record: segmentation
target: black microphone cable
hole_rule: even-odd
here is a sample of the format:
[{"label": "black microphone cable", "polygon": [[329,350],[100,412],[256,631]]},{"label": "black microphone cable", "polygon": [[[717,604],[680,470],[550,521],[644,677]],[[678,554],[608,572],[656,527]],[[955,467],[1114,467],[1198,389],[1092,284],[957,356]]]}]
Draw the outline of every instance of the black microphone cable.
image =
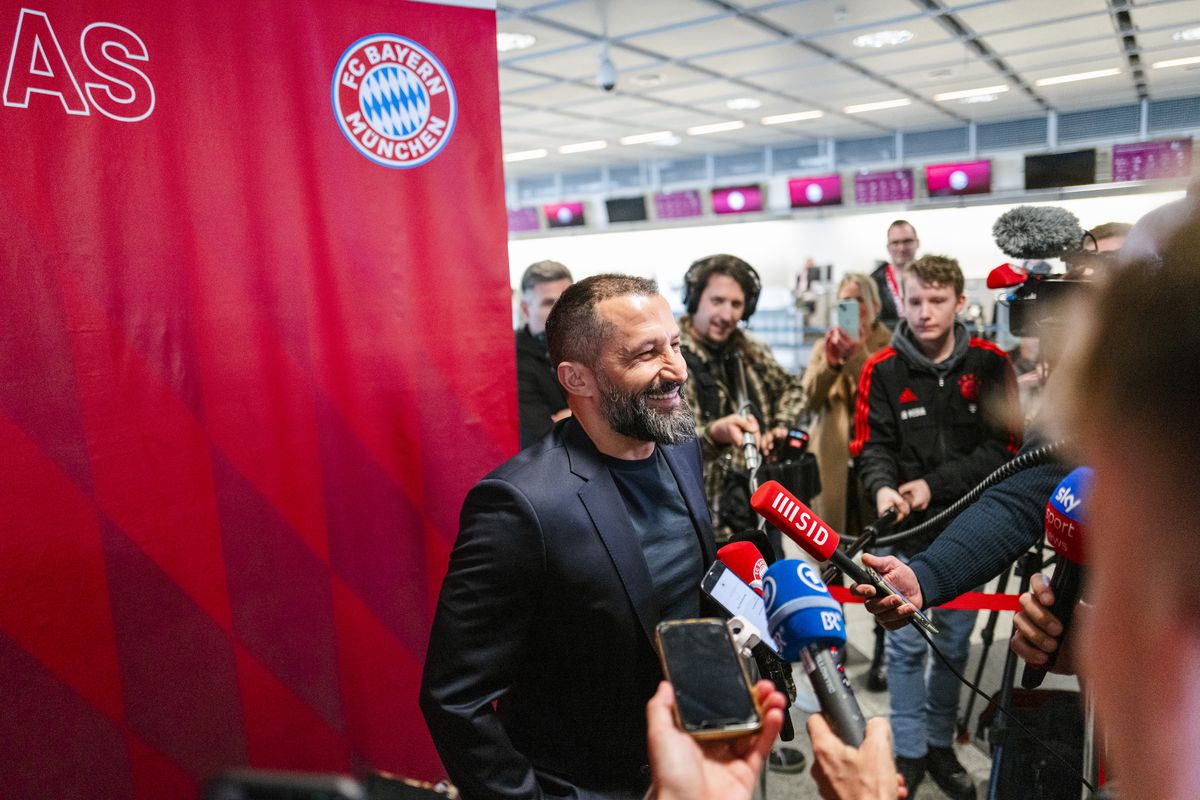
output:
[{"label": "black microphone cable", "polygon": [[[928,532],[945,525],[978,499],[987,489],[1023,470],[1046,463],[1066,446],[1066,440],[1059,440],[1031,450],[1012,459],[999,467],[961,498],[933,517],[912,528],[878,538],[874,542],[874,546],[887,546]],[[857,555],[858,549],[849,554]]]},{"label": "black microphone cable", "polygon": [[[1006,707],[996,700],[995,708],[1005,716],[1010,722],[1014,723],[1023,731],[1039,746],[1067,768],[1067,770],[1094,794],[1099,790],[1085,777],[1081,774],[1077,774],[1074,766],[1046,742],[1039,737]],[[967,686],[970,690],[990,704],[993,700],[956,669],[934,643],[932,637],[919,626],[914,625],[928,644],[942,664],[962,683]]]}]

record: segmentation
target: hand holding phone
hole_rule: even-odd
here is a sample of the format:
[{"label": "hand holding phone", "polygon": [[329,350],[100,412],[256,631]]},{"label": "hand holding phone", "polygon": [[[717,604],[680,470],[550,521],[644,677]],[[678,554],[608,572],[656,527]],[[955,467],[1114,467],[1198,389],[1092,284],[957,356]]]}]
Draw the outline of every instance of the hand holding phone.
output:
[{"label": "hand holding phone", "polygon": [[723,622],[715,619],[667,620],[656,627],[656,636],[659,653],[665,675],[675,689],[674,713],[678,728],[698,739],[734,737],[759,730],[762,725],[762,710],[731,637]]}]

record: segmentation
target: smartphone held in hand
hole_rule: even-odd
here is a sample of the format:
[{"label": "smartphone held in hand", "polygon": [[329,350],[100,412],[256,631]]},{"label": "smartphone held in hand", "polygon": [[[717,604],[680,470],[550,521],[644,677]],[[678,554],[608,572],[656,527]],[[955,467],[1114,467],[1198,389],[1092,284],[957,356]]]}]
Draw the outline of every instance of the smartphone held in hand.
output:
[{"label": "smartphone held in hand", "polygon": [[751,683],[725,624],[718,619],[667,620],[656,627],[656,634],[659,653],[665,675],[675,690],[675,718],[680,729],[699,739],[734,737],[759,730],[762,725],[762,711],[753,692]]}]

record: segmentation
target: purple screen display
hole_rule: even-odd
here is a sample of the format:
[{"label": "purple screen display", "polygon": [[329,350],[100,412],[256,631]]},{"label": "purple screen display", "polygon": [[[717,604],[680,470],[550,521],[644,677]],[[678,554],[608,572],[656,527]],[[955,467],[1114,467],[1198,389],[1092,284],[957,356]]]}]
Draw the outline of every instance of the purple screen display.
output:
[{"label": "purple screen display", "polygon": [[842,203],[841,179],[839,175],[791,179],[788,183],[791,208],[829,205],[838,205]]},{"label": "purple screen display", "polygon": [[511,232],[525,232],[536,231],[540,229],[540,222],[536,207],[521,207],[523,208],[508,209],[508,230]]},{"label": "purple screen display", "polygon": [[990,192],[990,161],[982,161],[964,162],[930,165],[926,167],[926,184],[930,197],[987,193]]},{"label": "purple screen display", "polygon": [[911,168],[886,172],[862,173],[855,175],[855,199],[858,204],[866,204],[905,201],[913,200],[913,173]]},{"label": "purple screen display", "polygon": [[547,204],[542,207],[550,227],[560,227],[581,226],[585,224],[583,202],[568,202],[567,203]]},{"label": "purple screen display", "polygon": [[761,188],[757,186],[740,186],[714,189],[712,193],[713,212],[719,214],[735,214],[762,211],[763,199]]},{"label": "purple screen display", "polygon": [[1192,173],[1192,139],[1176,139],[1130,144],[1114,145],[1112,153],[1112,180],[1116,182],[1140,180],[1186,177]]},{"label": "purple screen display", "polygon": [[703,212],[700,193],[696,189],[678,192],[658,193],[654,195],[655,212],[658,219],[674,219],[700,216]]}]

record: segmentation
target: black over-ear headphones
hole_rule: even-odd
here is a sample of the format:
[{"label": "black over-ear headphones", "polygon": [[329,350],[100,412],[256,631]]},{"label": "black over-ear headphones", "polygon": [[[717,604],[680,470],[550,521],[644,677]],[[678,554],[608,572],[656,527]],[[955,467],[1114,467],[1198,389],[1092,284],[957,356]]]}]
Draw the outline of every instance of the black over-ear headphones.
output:
[{"label": "black over-ear headphones", "polygon": [[684,289],[683,302],[689,315],[694,314],[698,308],[701,296],[709,278],[714,274],[729,274],[742,288],[745,294],[745,303],[741,320],[746,321],[754,313],[761,290],[761,281],[756,271],[746,262],[738,257],[726,254],[717,254],[697,260],[689,268],[684,277]]}]

